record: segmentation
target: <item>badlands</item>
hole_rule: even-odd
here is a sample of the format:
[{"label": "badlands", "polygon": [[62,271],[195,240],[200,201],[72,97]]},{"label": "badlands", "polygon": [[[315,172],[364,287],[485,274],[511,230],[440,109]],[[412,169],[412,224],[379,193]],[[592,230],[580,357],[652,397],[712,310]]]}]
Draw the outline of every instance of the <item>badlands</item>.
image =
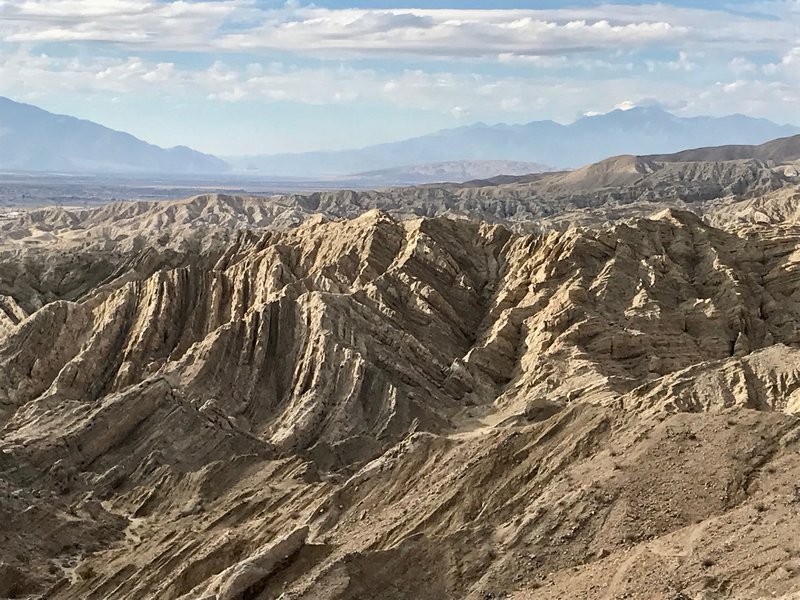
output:
[{"label": "badlands", "polygon": [[618,157],[571,172],[364,192],[335,192],[267,198],[208,195],[175,202],[127,202],[86,209],[41,208],[0,220],[0,597],[49,599],[444,599],[685,600],[799,598],[800,582],[800,144],[799,136],[759,147],[709,149],[667,157]]}]

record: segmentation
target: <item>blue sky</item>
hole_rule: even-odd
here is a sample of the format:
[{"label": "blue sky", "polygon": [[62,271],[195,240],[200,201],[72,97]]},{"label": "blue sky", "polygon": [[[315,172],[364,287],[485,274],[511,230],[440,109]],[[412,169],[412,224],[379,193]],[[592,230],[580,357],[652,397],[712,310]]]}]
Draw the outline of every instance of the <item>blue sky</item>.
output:
[{"label": "blue sky", "polygon": [[522,122],[545,119],[569,122],[584,115],[655,102],[680,115],[724,115],[738,112],[800,125],[800,0],[609,2],[583,0],[524,2],[442,1],[438,2],[305,0],[280,1],[250,0],[0,0],[0,94],[54,111],[91,119],[164,146],[184,144],[221,155],[268,153],[363,146],[476,122]]}]

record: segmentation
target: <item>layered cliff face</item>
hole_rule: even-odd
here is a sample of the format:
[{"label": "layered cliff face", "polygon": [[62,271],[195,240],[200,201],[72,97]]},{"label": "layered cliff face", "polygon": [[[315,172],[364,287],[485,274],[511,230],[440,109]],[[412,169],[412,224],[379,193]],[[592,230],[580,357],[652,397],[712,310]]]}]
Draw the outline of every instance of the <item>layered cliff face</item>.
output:
[{"label": "layered cliff face", "polygon": [[[46,225],[60,245],[76,251],[39,271],[23,272],[13,259],[54,256],[51,245],[21,236],[7,244],[0,309],[0,512],[0,596],[58,598],[487,598],[738,598],[779,597],[800,590],[800,547],[796,538],[800,439],[800,295],[797,278],[800,237],[791,225],[748,225],[747,235],[711,227],[692,213],[672,209],[612,226],[525,234],[483,222],[442,218],[398,219],[376,210],[343,222],[312,215],[295,228],[275,226],[254,201],[209,198],[171,205],[115,207]],[[88,264],[94,254],[108,257],[106,263]]]}]

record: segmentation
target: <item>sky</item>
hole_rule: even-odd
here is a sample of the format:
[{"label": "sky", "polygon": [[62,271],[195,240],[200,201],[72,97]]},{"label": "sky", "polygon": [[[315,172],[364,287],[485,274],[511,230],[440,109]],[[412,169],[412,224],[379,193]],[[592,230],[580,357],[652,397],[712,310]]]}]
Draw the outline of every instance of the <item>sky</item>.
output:
[{"label": "sky", "polygon": [[247,0],[0,0],[0,95],[57,112],[89,119],[166,147],[182,144],[223,156],[359,147],[474,123],[520,123],[549,118],[566,124],[584,115],[656,102],[675,114],[691,116],[741,113],[800,125],[800,0],[666,0],[652,3],[590,0],[524,2],[463,0],[431,1]]}]

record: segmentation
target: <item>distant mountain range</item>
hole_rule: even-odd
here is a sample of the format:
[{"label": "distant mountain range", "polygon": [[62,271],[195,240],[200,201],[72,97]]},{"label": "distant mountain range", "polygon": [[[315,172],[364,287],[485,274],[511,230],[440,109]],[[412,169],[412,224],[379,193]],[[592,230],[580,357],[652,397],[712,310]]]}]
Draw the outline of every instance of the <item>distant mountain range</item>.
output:
[{"label": "distant mountain range", "polygon": [[621,154],[656,155],[705,146],[756,144],[800,133],[800,128],[741,115],[718,118],[706,117],[682,118],[655,107],[640,107],[581,118],[568,126],[545,120],[519,125],[476,125],[444,130],[416,138],[350,150],[240,157],[225,160],[181,146],[165,149],[92,122],[50,113],[39,108],[0,97],[0,170],[81,173],[201,174],[205,176],[224,173],[265,179],[285,177],[330,178],[373,182],[378,185],[481,179],[503,174],[518,175],[521,168],[538,171],[576,167]]},{"label": "distant mountain range", "polygon": [[73,173],[130,173],[197,174],[220,173],[228,170],[228,164],[213,156],[201,153],[183,146],[166,149],[147,143],[127,133],[116,131],[90,121],[50,113],[39,108],[0,97],[0,169],[10,171],[39,171]]},{"label": "distant mountain range", "polygon": [[606,114],[582,118],[567,126],[551,121],[540,121],[519,125],[487,125],[481,123],[465,127],[443,130],[425,136],[353,150],[294,154],[282,154],[227,159],[236,168],[255,173],[294,176],[338,176],[367,171],[389,169],[404,165],[453,161],[521,161],[545,164],[555,168],[571,168],[598,161],[610,156],[625,154],[641,155],[670,153],[688,148],[729,144],[758,144],[777,138],[800,134],[800,128],[741,115],[718,118],[708,117],[682,118],[656,107],[639,107],[628,110],[616,110]]}]

